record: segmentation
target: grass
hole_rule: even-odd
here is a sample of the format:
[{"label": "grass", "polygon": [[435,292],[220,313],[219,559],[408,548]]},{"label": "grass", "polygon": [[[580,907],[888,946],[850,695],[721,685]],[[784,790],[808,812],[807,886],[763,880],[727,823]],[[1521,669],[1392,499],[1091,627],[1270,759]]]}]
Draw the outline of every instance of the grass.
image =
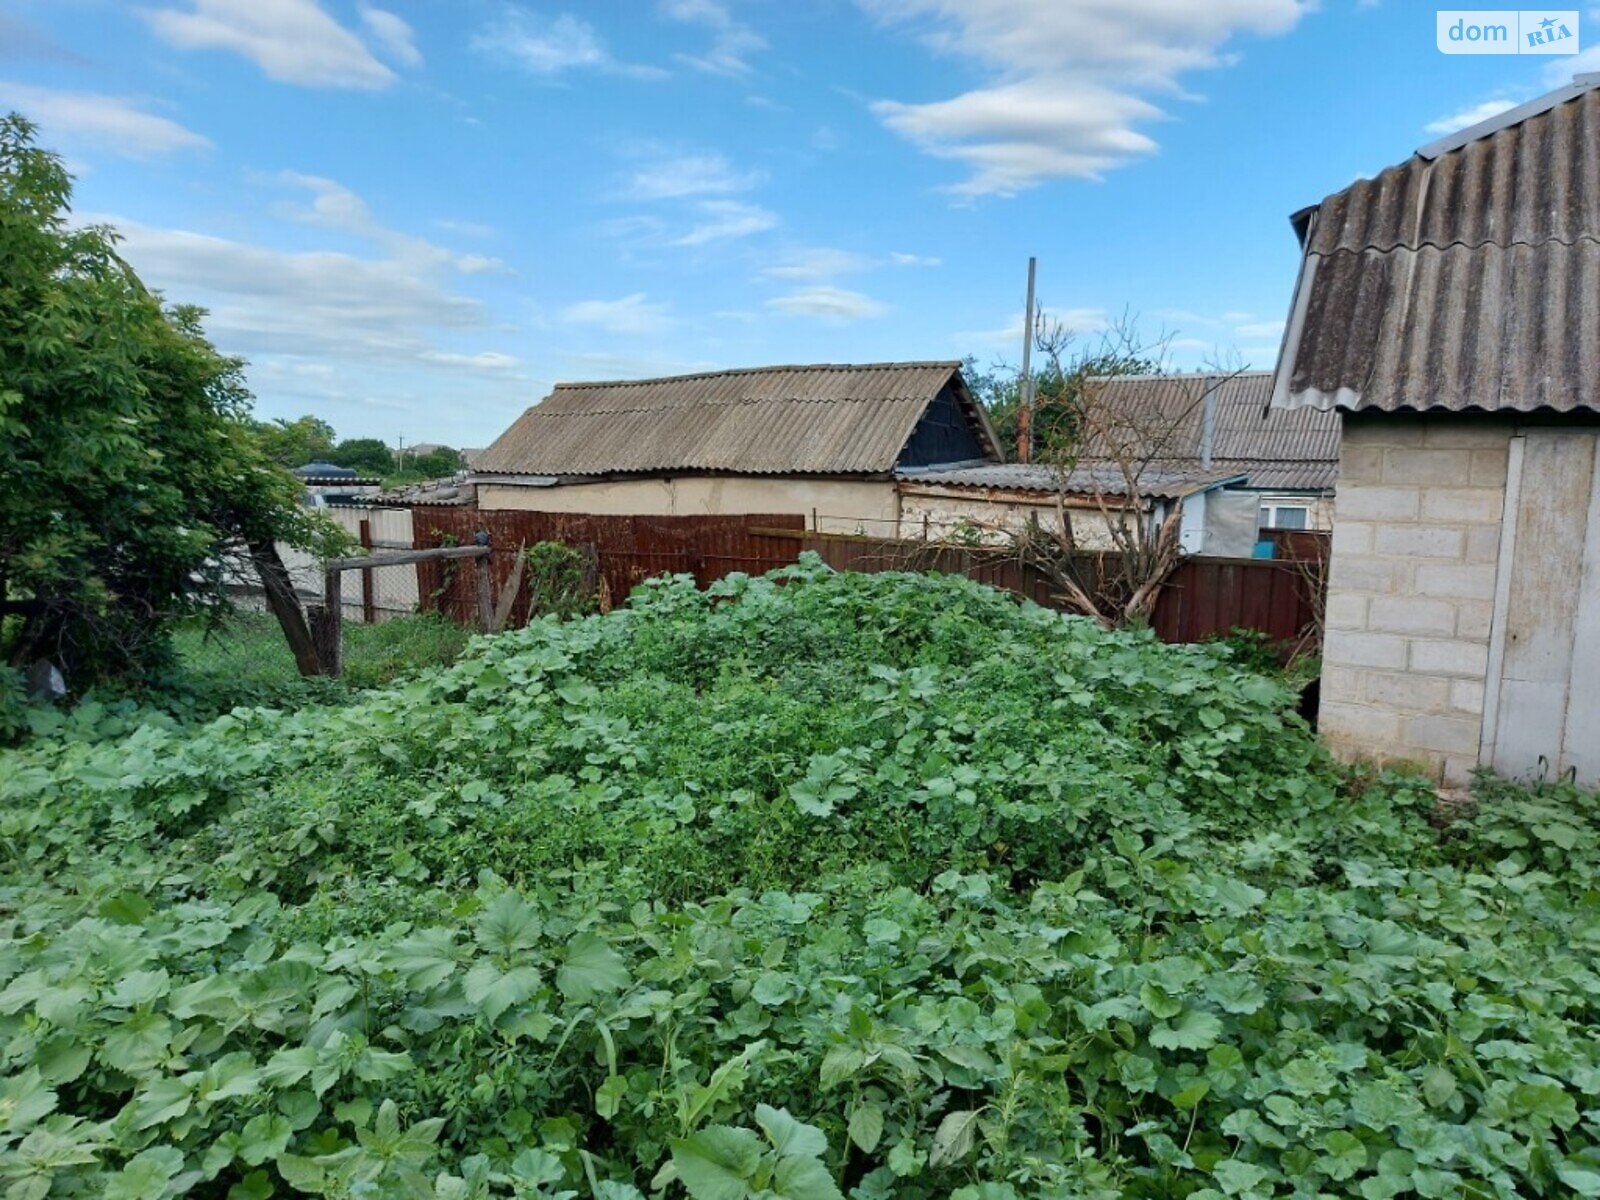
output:
[{"label": "grass", "polygon": [[337,693],[383,686],[409,671],[455,662],[472,633],[435,613],[398,617],[373,625],[345,623],[344,674],[340,681],[301,678],[277,621],[267,614],[239,613],[213,631],[198,623],[183,627],[173,636],[177,666],[172,686],[204,707],[223,711],[238,704],[280,704],[306,699],[332,699]]}]

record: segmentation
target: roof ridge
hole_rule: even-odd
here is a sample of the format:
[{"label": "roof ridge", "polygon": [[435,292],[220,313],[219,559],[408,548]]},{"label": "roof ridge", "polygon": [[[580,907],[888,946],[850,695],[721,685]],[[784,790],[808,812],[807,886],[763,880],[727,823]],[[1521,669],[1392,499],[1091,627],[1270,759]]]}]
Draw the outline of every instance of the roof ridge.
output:
[{"label": "roof ridge", "polygon": [[737,375],[834,371],[893,370],[905,370],[939,368],[959,369],[962,365],[961,360],[908,360],[862,363],[783,364],[767,366],[729,368],[713,371],[692,372],[676,375],[606,380],[578,380],[557,382],[551,390],[560,389],[642,386],[697,379],[723,378]]},{"label": "roof ridge", "polygon": [[1569,82],[1504,111],[1444,136],[1419,148],[1414,155],[1430,162],[1504,130],[1509,129],[1582,97],[1600,84],[1600,72],[1577,73]]}]

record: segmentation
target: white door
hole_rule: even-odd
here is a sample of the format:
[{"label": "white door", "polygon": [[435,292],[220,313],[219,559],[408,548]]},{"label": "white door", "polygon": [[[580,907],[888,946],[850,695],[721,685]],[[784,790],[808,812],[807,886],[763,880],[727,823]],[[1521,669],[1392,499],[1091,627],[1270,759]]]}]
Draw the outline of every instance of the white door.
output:
[{"label": "white door", "polygon": [[1513,442],[1513,471],[1508,487],[1489,683],[1493,689],[1495,664],[1499,663],[1498,695],[1486,715],[1484,757],[1499,773],[1514,777],[1557,777],[1574,770],[1580,784],[1600,783],[1600,461],[1600,432],[1569,429],[1527,430]]}]

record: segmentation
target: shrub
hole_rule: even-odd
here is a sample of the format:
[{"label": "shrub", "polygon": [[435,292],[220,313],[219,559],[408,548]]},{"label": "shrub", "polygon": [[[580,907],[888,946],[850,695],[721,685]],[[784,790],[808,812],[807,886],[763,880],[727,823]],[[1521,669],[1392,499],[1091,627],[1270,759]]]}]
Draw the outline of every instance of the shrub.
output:
[{"label": "shrub", "polygon": [[1595,801],[1568,789],[1486,791],[1480,813],[1439,842],[1430,788],[1412,779],[1347,780],[1317,749],[1282,688],[1210,648],[1176,648],[1029,607],[959,578],[830,574],[812,562],[761,579],[733,578],[702,594],[680,579],[645,586],[626,610],[476,641],[462,660],[336,707],[233,713],[202,729],[78,713],[0,767],[0,1176],[18,1197],[318,1194],[437,1197],[689,1194],[700,1200],[920,1197],[1527,1196],[1590,1193],[1600,1180]]}]

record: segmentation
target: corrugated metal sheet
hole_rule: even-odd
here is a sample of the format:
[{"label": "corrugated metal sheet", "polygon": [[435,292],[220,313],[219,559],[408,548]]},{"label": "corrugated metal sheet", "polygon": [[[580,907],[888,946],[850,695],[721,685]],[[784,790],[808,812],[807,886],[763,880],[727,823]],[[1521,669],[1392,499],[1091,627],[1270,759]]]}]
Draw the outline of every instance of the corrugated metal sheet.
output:
[{"label": "corrugated metal sheet", "polygon": [[[1127,488],[1127,475],[1118,467],[1107,464],[1082,464],[1070,470],[1043,465],[1013,463],[928,471],[902,472],[896,477],[909,486],[920,484],[951,487],[1054,493],[1062,491],[1070,495],[1123,495]],[[1137,495],[1149,499],[1181,498],[1241,478],[1240,472],[1219,469],[1207,470],[1181,464],[1148,463],[1140,470],[1136,481]]]},{"label": "corrugated metal sheet", "polygon": [[[924,362],[859,365],[784,366],[638,381],[559,384],[546,400],[528,410],[481,456],[478,472],[547,475],[599,475],[678,470],[736,471],[743,473],[887,474],[930,403],[953,377],[959,381],[959,362]],[[992,432],[962,382],[958,389],[984,444],[994,446]]]},{"label": "corrugated metal sheet", "polygon": [[1590,81],[1483,125],[1470,140],[1440,144],[1322,201],[1304,228],[1305,256],[1273,395],[1275,406],[1385,410],[1570,411],[1600,407],[1600,94]]},{"label": "corrugated metal sheet", "polygon": [[1268,408],[1273,379],[1272,372],[1244,372],[1230,375],[1204,374],[1116,377],[1089,381],[1086,387],[1097,412],[1108,414],[1107,427],[1086,440],[1082,455],[1090,462],[1128,457],[1136,461],[1150,459],[1169,472],[1202,471],[1206,394],[1215,396],[1210,468],[1248,476],[1249,487],[1322,491],[1333,486],[1339,453],[1339,424],[1337,416],[1311,410],[1285,411]]}]

